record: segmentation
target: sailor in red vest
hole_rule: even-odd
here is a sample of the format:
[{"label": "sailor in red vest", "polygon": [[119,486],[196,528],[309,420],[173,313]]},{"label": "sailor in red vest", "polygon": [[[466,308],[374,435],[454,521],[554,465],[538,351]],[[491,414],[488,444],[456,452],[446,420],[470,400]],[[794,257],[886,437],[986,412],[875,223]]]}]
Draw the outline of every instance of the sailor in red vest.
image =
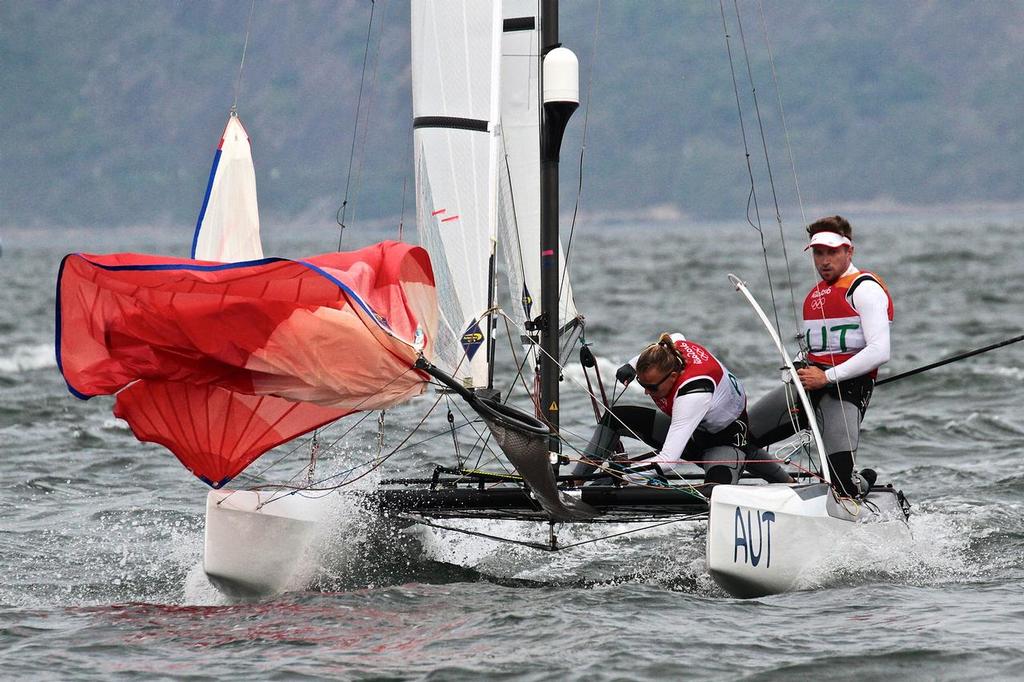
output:
[{"label": "sailor in red vest", "polygon": [[[821,279],[807,294],[803,308],[803,359],[806,364],[798,372],[801,384],[809,392],[821,430],[833,484],[840,493],[853,496],[866,493],[874,481],[874,471],[867,469],[855,474],[855,457],[859,442],[860,425],[870,400],[878,368],[890,358],[890,325],[893,319],[893,303],[886,286],[878,275],[857,269],[853,264],[852,227],[841,215],[819,219],[808,227],[810,242],[806,248],[812,250],[815,267]],[[784,385],[753,405],[750,412],[751,444],[763,446],[793,434],[792,411]]]},{"label": "sailor in red vest", "polygon": [[[742,385],[710,351],[678,334],[666,334],[617,372],[616,378],[625,385],[635,378],[659,409],[636,406],[612,407],[603,417],[572,475],[582,476],[595,471],[594,463],[611,458],[618,438],[623,435],[636,438],[661,451],[627,462],[632,470],[650,463],[662,471],[670,471],[685,460],[699,464],[705,471],[704,483],[735,483],[744,468],[747,439],[746,398]],[[780,466],[769,467],[768,475],[781,482],[791,480]],[[638,481],[638,476],[630,475],[628,479]]]}]

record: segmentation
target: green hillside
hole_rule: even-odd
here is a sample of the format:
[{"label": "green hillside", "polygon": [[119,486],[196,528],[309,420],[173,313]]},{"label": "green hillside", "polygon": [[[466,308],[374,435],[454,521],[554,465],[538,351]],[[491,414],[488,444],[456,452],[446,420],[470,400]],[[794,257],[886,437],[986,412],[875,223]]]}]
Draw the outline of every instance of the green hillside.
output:
[{"label": "green hillside", "polygon": [[[214,148],[232,102],[249,6],[248,2],[39,2],[4,0],[0,13],[0,225],[110,225],[195,221]],[[818,206],[880,201],[913,204],[1024,201],[1024,94],[1024,2],[894,2],[874,0],[865,2],[765,2],[765,18],[804,201]],[[718,2],[615,2],[563,1],[560,39],[580,56],[584,97],[591,82],[583,206],[593,216],[627,216],[660,205],[699,218],[743,216],[750,187],[720,9]],[[370,2],[257,2],[237,106],[253,139],[261,210],[269,218],[331,224],[345,188]],[[403,210],[403,181],[411,178],[408,4],[402,0],[377,1],[363,106],[369,123],[359,128],[349,202],[357,220],[396,216]],[[741,1],[742,36],[731,3],[725,4],[732,56],[761,207],[772,209],[745,54],[749,56],[779,200],[785,207],[796,204],[758,3]],[[563,208],[573,202],[584,113],[574,116],[563,150]],[[405,198],[405,215],[411,215],[411,190]]]}]

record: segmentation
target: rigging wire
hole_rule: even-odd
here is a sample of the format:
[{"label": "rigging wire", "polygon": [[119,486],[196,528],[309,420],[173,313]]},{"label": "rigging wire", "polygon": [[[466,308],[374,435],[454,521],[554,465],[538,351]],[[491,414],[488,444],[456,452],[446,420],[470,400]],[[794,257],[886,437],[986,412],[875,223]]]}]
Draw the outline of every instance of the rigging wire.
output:
[{"label": "rigging wire", "polygon": [[558,552],[623,536],[637,533],[674,523],[696,520],[707,517],[707,511],[694,514],[685,515],[636,528],[626,530],[566,545],[550,544],[515,539],[477,531],[440,524],[430,520],[425,517],[408,514],[401,516],[409,521],[430,527],[462,534],[549,552]]},{"label": "rigging wire", "polygon": [[383,450],[385,441],[385,418],[386,410],[383,409],[379,411],[378,420],[378,425],[377,440],[378,452],[377,451],[378,458]]},{"label": "rigging wire", "polygon": [[[387,8],[386,0],[381,0],[382,7],[379,22],[380,26],[369,88],[369,97],[364,118],[364,124],[359,149],[355,181],[354,197],[359,198],[362,188],[363,169],[366,157],[365,153],[370,129],[370,120],[376,93],[377,74],[380,63],[380,57],[386,25],[385,19]],[[356,205],[353,201],[351,221],[355,222],[356,212]]]},{"label": "rigging wire", "polygon": [[531,399],[536,415],[541,412],[539,397],[534,393],[526,383],[524,371],[526,366],[530,359],[528,351],[524,356],[523,360],[520,363],[516,350],[516,344],[513,338],[507,317],[503,315],[502,318],[505,324],[506,336],[509,342],[510,350],[513,360],[517,367],[517,372],[510,385],[508,394],[505,399],[506,403],[510,399],[516,383],[521,381],[526,394]]},{"label": "rigging wire", "polygon": [[[403,176],[402,197],[401,201],[400,216],[398,227],[398,242],[404,241],[404,222],[409,174],[407,169]],[[413,158],[413,118],[410,114],[409,119],[409,125],[407,135],[407,152],[404,158],[409,159]]]},{"label": "rigging wire", "polygon": [[362,98],[366,73],[367,60],[370,48],[375,4],[375,0],[370,0],[371,7],[367,30],[360,81],[357,98],[356,112],[346,180],[343,201],[336,214],[336,221],[339,227],[339,237],[337,250],[340,251],[345,227],[346,211],[349,199],[349,193],[352,176],[352,168],[358,134],[361,111]]},{"label": "rigging wire", "polygon": [[[801,225],[807,225],[807,221],[793,149],[782,99],[780,83],[778,77],[762,0],[758,0],[758,5],[767,52],[768,60],[784,135],[784,139],[795,189],[801,220]],[[787,270],[787,275],[794,318],[794,324],[799,339],[800,318],[793,290],[793,280],[781,217],[777,213],[782,251]]]},{"label": "rigging wire", "polygon": [[[376,396],[385,389],[392,384],[415,370],[411,367],[399,375],[382,384],[379,389],[362,400],[352,408],[353,412],[358,411],[361,406]],[[262,477],[272,468],[283,461],[304,446],[305,442],[298,441],[295,446],[265,467],[255,476]],[[371,414],[372,410],[366,412],[352,425],[329,445],[329,450]],[[294,481],[301,476],[306,467],[305,465],[293,475],[288,481]],[[241,489],[233,491],[228,495],[218,501],[218,505],[224,502]],[[253,489],[261,487],[257,486]]]},{"label": "rigging wire", "polygon": [[[443,392],[408,434],[385,456],[375,458],[373,465],[354,478],[343,480],[340,484],[324,487],[304,487],[281,485],[275,485],[275,487],[290,491],[280,496],[274,496],[260,506],[264,506],[282,497],[298,492],[311,491],[330,493],[354,483],[363,478],[384,464],[387,460],[398,452],[434,411],[444,396]],[[348,474],[359,467],[353,467],[346,471],[322,479],[318,482],[318,486],[326,482]]]},{"label": "rigging wire", "polygon": [[[739,0],[734,0],[735,13],[749,81],[751,86],[751,95],[756,115],[766,170],[775,212],[776,221],[778,225],[784,253],[785,249],[782,220],[777,191],[775,186],[771,160],[768,150],[763,120],[760,110],[752,67],[742,22],[739,6]],[[796,315],[796,303],[793,294],[792,279],[787,255],[785,261],[790,284],[789,289],[794,315]],[[778,312],[775,310],[776,328],[781,331],[781,324],[778,318]],[[773,308],[775,304],[774,292],[772,292]],[[760,228],[760,216],[758,215],[758,225]]]},{"label": "rigging wire", "polygon": [[309,462],[306,474],[306,480],[308,485],[312,485],[315,479],[315,471],[320,449],[320,442],[317,431],[314,430],[310,443],[310,449]]},{"label": "rigging wire", "polygon": [[599,0],[595,16],[590,66],[584,114],[584,118],[578,168],[578,185],[571,225],[566,247],[561,278],[559,285],[559,295],[558,300],[562,301],[561,296],[568,273],[570,257],[577,217],[581,202],[584,176],[584,163],[589,117],[594,75],[596,68],[596,52],[597,48],[602,4]]},{"label": "rigging wire", "polygon": [[461,454],[457,435],[456,433],[454,415],[451,409],[451,403],[450,398],[447,401],[447,419],[452,439],[453,448],[456,461],[458,468],[464,468],[465,464]]},{"label": "rigging wire", "polygon": [[[757,116],[765,158],[772,195],[775,201],[776,214],[781,237],[783,233],[781,217],[779,211],[778,204],[769,157],[767,150],[763,125],[756,94],[750,62],[739,10],[738,0],[734,0],[737,23],[740,33],[749,77],[751,84],[753,100]],[[789,279],[789,290],[795,318],[796,320],[796,303],[793,291],[793,282],[787,255],[785,262]],[[849,451],[855,451],[849,422],[844,420],[844,425],[847,441]],[[771,294],[773,310],[776,320],[775,324],[777,332],[781,330],[773,289]],[[820,291],[821,279],[816,276],[815,290]],[[836,390],[841,390],[841,381],[835,381]],[[825,320],[825,310],[820,308],[821,320]],[[798,332],[796,338],[802,343],[803,335]],[[781,106],[781,94],[779,97],[780,115],[784,116]],[[782,243],[783,253],[786,254],[784,237]],[[835,351],[830,349],[830,355],[834,356]],[[767,43],[767,29],[765,23],[765,34]],[[778,83],[775,79],[775,85],[778,93]],[[775,77],[774,66],[772,72]],[[767,267],[767,253],[766,255],[766,269]],[[828,465],[824,462],[820,466]],[[771,281],[769,272],[769,284]],[[809,414],[808,418],[814,416]],[[762,11],[762,20],[764,16]]]},{"label": "rigging wire", "polygon": [[406,194],[408,177],[406,175],[403,179],[402,197],[401,204],[400,217],[398,227],[397,241],[402,242],[404,241],[404,214],[406,202]]},{"label": "rigging wire", "polygon": [[557,550],[564,550],[598,542],[607,540],[613,538],[640,532],[675,523],[703,518],[708,516],[708,512],[703,512],[695,514],[686,515],[637,528],[619,532],[567,545],[559,546]]},{"label": "rigging wire", "polygon": [[240,94],[244,66],[254,13],[255,5],[255,0],[252,0],[248,17],[240,64],[236,81],[234,92],[233,102],[231,108],[231,113],[236,113],[238,101]]},{"label": "rigging wire", "polygon": [[[764,233],[762,228],[749,147],[731,46],[731,38],[724,8],[724,0],[719,0],[723,28],[739,122],[750,187],[748,195],[747,222],[759,233],[761,244],[776,328],[780,328],[774,289]],[[745,55],[747,60],[748,74],[750,73],[749,56],[746,51],[745,41],[743,41]],[[736,3],[736,14],[742,38],[742,25],[739,21],[739,9]],[[751,75],[750,85],[756,101],[756,89]],[[753,205],[755,222],[750,219],[750,208]],[[758,120],[760,123],[760,115],[758,111]]]},{"label": "rigging wire", "polygon": [[522,242],[518,220],[518,213],[516,209],[515,194],[512,180],[512,176],[506,138],[503,134],[501,140],[505,165],[510,206],[513,223],[511,227],[514,238],[507,241],[514,241],[519,260],[514,265],[518,266],[520,279],[523,284],[523,291],[517,292],[520,297],[520,304],[525,318],[529,319],[529,312],[526,305],[528,294],[530,297],[532,306],[532,296],[526,287],[525,261],[522,249]]},{"label": "rigging wire", "polygon": [[[550,358],[553,364],[564,374],[564,364],[558,359],[554,358],[548,353],[537,343],[531,340],[531,343],[538,352]],[[566,377],[570,382],[596,400],[598,397],[591,392],[578,381],[570,377]],[[562,435],[562,432],[571,433],[560,425],[559,433],[552,434],[557,438],[578,452],[580,450],[567,442]],[[499,309],[497,313],[514,324],[518,328],[518,324],[506,313]],[[644,442],[642,438],[626,425],[622,425],[629,431],[629,435],[638,440]],[[692,485],[686,484],[691,490],[697,491]]]},{"label": "rigging wire", "polygon": [[[417,447],[435,439],[444,437],[449,435],[449,431],[446,429],[433,434],[421,440],[407,444],[398,450],[403,450]],[[464,423],[452,427],[456,430],[462,429],[471,425],[468,423]]]},{"label": "rigging wire", "polygon": [[[355,482],[377,468],[397,452],[440,436],[445,435],[444,431],[413,444],[407,444],[408,440],[416,433],[438,406],[442,398],[448,399],[450,405],[450,395],[446,390],[440,390],[438,399],[426,412],[420,421],[392,451],[382,458],[380,456],[383,446],[378,426],[378,457],[322,479],[314,484],[305,486],[284,484],[275,484],[271,486],[256,486],[250,489],[269,487],[290,491],[280,496],[275,496],[260,505],[268,504],[284,496],[304,491],[330,492]],[[456,403],[456,408],[462,415],[465,421],[462,425],[455,427],[450,431],[467,426],[471,427],[477,435],[477,439],[473,446],[474,450],[483,441],[481,455],[478,459],[478,466],[484,451],[491,452],[493,460],[500,463],[500,459],[488,446],[490,433],[482,434],[474,425],[481,420],[470,420]],[[325,482],[340,477],[344,477],[370,464],[370,468],[354,479],[345,479],[339,484],[325,488],[320,486]],[[329,445],[328,449],[333,448],[372,413],[367,412]],[[294,448],[264,469],[261,475],[303,446],[299,444]],[[381,390],[414,369],[410,369],[381,387]],[[289,481],[294,481],[301,476],[301,471],[291,477]],[[443,389],[443,385],[433,382],[427,384]]]},{"label": "rigging wire", "polygon": [[[776,330],[782,330],[764,233],[762,228],[746,129],[731,45],[731,38],[724,8],[724,0],[719,0],[723,28],[741,135],[750,186],[748,197],[747,222],[758,232],[760,240]],[[735,11],[743,47],[744,54],[762,140],[766,161],[768,157],[763,125],[756,97],[756,89],[753,78],[749,55],[743,33],[738,1],[734,0]],[[794,430],[799,430],[796,417],[791,411],[789,416]],[[756,224],[750,220],[750,207],[753,203]],[[774,185],[769,171],[773,197],[776,196]],[[791,300],[793,282],[790,274],[789,281]],[[779,215],[777,199],[776,197],[776,214]],[[787,257],[787,273],[789,273],[789,266]],[[794,301],[794,315],[796,310]]]},{"label": "rigging wire", "polygon": [[[259,471],[250,476],[257,479],[265,477],[272,469],[290,457],[307,444],[307,442],[296,440],[294,447],[285,452],[276,459],[265,466]],[[366,412],[330,444],[325,447],[322,444],[317,447],[318,452],[325,449],[329,451],[333,446],[357,427],[372,413]],[[299,478],[306,467],[304,464],[303,468],[291,476],[288,481],[293,481]],[[316,440],[323,429],[318,429],[314,431],[312,439]]]},{"label": "rigging wire", "polygon": [[478,458],[476,466],[478,469],[481,465],[484,452],[491,453],[491,461],[498,462],[507,473],[512,473],[507,466],[503,464],[495,451],[490,446],[490,440],[491,432],[487,430],[482,431],[478,429],[476,425],[483,422],[480,420],[472,420],[468,418],[460,405],[452,402],[456,409],[477,436],[477,439],[473,446],[476,449],[477,443],[481,443],[481,453]]}]

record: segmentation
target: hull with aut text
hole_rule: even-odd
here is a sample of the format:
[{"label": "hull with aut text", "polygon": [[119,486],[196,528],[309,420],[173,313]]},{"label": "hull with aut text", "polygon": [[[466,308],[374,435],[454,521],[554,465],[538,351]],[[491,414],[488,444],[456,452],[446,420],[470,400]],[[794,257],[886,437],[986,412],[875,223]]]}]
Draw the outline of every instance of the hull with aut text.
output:
[{"label": "hull with aut text", "polygon": [[900,492],[890,487],[880,487],[861,501],[836,497],[825,483],[793,486],[779,484],[766,486],[728,485],[716,486],[711,497],[706,557],[709,572],[720,586],[735,597],[750,598],[810,587],[808,577],[820,575],[820,566],[834,554],[857,550],[845,541],[856,534],[858,540],[879,543],[906,540],[910,535],[907,519],[908,505]]}]

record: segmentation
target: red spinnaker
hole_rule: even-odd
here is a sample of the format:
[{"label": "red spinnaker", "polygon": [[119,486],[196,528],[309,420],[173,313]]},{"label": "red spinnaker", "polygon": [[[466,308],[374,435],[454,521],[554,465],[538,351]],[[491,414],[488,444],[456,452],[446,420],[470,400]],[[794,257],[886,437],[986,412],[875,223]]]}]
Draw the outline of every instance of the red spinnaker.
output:
[{"label": "red spinnaker", "polygon": [[426,379],[412,368],[420,348],[429,359],[437,324],[437,306],[430,260],[423,248],[386,241],[354,252],[326,254],[302,260],[273,259],[227,264],[136,254],[66,255],[58,277],[57,340],[58,363],[70,390],[81,398],[117,392],[115,414],[128,422],[137,438],[166,445],[196,477],[219,488],[268,449],[353,411],[388,407],[422,392]]}]

